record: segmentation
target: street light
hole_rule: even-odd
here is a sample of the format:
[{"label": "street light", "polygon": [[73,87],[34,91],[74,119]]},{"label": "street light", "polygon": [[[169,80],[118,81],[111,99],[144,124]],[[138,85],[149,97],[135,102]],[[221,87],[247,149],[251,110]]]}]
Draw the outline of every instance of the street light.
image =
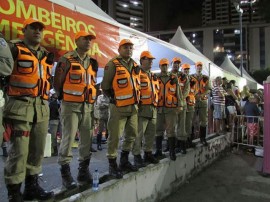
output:
[{"label": "street light", "polygon": [[235,8],[239,15],[240,32],[240,67],[241,77],[243,77],[243,49],[242,34],[242,19],[243,9],[240,8],[240,4],[236,2],[232,3],[234,4]]}]

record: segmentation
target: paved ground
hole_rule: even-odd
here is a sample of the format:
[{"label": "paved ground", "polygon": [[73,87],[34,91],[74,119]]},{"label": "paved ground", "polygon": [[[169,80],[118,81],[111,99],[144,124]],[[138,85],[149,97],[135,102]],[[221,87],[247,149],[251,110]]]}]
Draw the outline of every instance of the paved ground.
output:
[{"label": "paved ground", "polygon": [[[43,165],[43,172],[41,177],[40,178],[40,182],[43,188],[47,190],[60,190],[62,181],[61,180],[60,172],[59,170],[59,166],[57,163],[57,157],[50,157],[48,158],[44,158]],[[90,169],[92,173],[97,167],[101,174],[107,172],[108,170],[108,164],[106,156],[106,149],[107,145],[103,144],[104,149],[102,151],[94,152],[91,159]],[[4,163],[6,159],[2,155],[2,149],[0,149],[0,202],[6,202],[7,200],[7,191],[5,187],[3,176],[3,171]],[[73,149],[74,158],[71,164],[71,171],[75,180],[76,180],[77,175],[78,171],[78,163],[77,159],[78,157],[78,153],[77,149]],[[93,144],[93,147],[96,148],[96,144]]]},{"label": "paved ground", "polygon": [[174,194],[162,201],[167,202],[215,202],[270,202],[270,178],[262,177],[257,173],[256,168],[260,159],[255,158],[252,154],[241,153],[239,154],[229,154],[225,157],[217,161],[184,185]]},{"label": "paved ground", "polygon": [[[207,168],[180,188],[175,194],[164,200],[164,202],[180,202],[178,201],[199,202],[270,202],[270,178],[261,177],[256,170],[256,164],[257,158],[250,154],[242,152],[239,154],[233,154],[231,153],[217,161],[212,165]],[[57,157],[44,158],[43,169],[43,176],[40,177],[41,185],[48,190],[59,190],[61,186],[61,179],[59,169],[57,162]],[[90,168],[92,173],[97,167],[102,175],[108,171],[108,163],[106,157],[106,149],[102,150],[104,151],[93,153]],[[3,168],[5,159],[1,156],[0,159],[0,202],[7,202],[7,192],[4,185],[3,174]],[[78,162],[77,164],[77,149],[74,149],[74,157],[71,166],[71,170],[74,177],[76,180]],[[101,146],[106,148],[106,144]],[[2,150],[0,153],[2,156]]]}]

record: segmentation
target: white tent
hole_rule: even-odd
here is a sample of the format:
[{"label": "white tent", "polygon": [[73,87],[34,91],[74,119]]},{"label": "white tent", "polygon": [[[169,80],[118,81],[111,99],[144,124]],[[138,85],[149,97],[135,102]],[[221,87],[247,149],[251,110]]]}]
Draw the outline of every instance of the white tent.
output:
[{"label": "white tent", "polygon": [[[234,74],[241,76],[241,72],[232,62],[228,56],[226,56],[223,62],[220,67],[225,70],[226,70]],[[259,84],[249,75],[247,71],[243,68],[243,76],[247,81],[247,86],[248,84],[250,88],[263,88],[263,86]]]},{"label": "white tent", "polygon": [[226,56],[223,62],[220,66],[221,68],[227,71],[240,76],[240,72],[238,68],[234,65],[228,56]]},{"label": "white tent", "polygon": [[202,57],[206,57],[195,47],[194,46],[188,39],[185,35],[180,26],[179,25],[173,37],[170,41],[171,44],[175,45],[191,52],[201,56]]},{"label": "white tent", "polygon": [[[233,79],[237,81],[241,89],[243,87],[242,86],[247,84],[251,88],[259,88],[262,86],[256,82],[246,71],[247,70],[243,69],[243,78],[245,79],[240,79],[241,75],[239,70],[231,61],[227,56],[224,61],[220,67],[224,70],[222,75],[228,77],[228,79]],[[212,71],[217,76],[216,71],[219,67],[214,64],[197,49],[187,38],[182,30],[180,26],[179,26],[176,32],[173,37],[170,41],[170,43],[189,51],[198,55],[199,55],[210,64],[212,64],[215,68],[211,70],[210,74],[210,76]],[[218,74],[221,76],[219,71]]]}]

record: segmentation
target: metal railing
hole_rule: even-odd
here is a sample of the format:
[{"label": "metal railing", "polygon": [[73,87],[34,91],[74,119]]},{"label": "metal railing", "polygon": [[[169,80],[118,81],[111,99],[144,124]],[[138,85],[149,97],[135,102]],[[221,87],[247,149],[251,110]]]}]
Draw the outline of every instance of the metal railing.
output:
[{"label": "metal railing", "polygon": [[263,147],[263,130],[264,118],[260,116],[254,116],[237,115],[234,119],[232,131],[232,143],[237,145],[238,149],[240,145],[257,148],[258,147]]}]

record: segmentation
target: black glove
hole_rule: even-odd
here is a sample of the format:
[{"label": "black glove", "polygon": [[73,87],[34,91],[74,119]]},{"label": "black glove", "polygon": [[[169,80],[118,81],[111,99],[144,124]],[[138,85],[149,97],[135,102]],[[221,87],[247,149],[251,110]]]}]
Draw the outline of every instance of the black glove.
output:
[{"label": "black glove", "polygon": [[153,80],[153,81],[157,81],[157,75],[156,74],[152,74]]},{"label": "black glove", "polygon": [[54,53],[50,52],[48,53],[47,54],[47,58],[45,62],[50,65],[52,65],[54,61]]},{"label": "black glove", "polygon": [[204,82],[208,81],[208,77],[207,76],[203,76],[203,80]]},{"label": "black glove", "polygon": [[181,81],[184,81],[186,79],[186,75],[184,74],[183,73],[180,77]]},{"label": "black glove", "polygon": [[171,76],[170,79],[170,84],[173,85],[177,83],[178,81],[177,77],[175,77]]},{"label": "black glove", "polygon": [[93,71],[97,72],[98,70],[98,64],[97,60],[96,60],[92,58],[90,58],[90,62],[92,66]]},{"label": "black glove", "polygon": [[140,71],[140,70],[139,66],[135,67],[134,66],[134,71],[136,75],[138,75]]},{"label": "black glove", "polygon": [[193,80],[191,80],[190,83],[191,86],[194,86],[196,82]]}]

